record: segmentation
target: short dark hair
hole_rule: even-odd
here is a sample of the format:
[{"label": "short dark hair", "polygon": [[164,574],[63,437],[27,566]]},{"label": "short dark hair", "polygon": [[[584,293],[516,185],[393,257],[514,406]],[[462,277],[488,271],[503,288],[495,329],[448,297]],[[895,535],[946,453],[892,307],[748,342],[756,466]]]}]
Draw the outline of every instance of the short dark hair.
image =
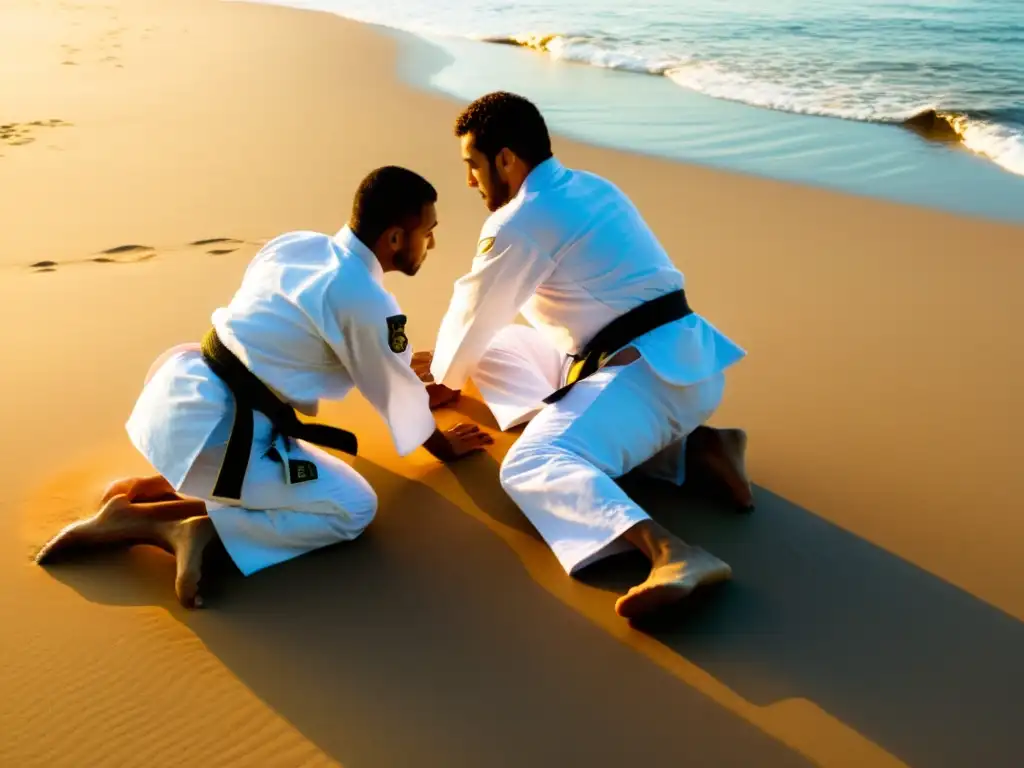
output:
[{"label": "short dark hair", "polygon": [[371,171],[362,181],[355,193],[349,225],[355,235],[365,244],[371,248],[388,228],[396,225],[411,228],[418,226],[424,207],[437,201],[437,191],[427,180],[415,172],[399,166],[384,166]]},{"label": "short dark hair", "polygon": [[455,123],[455,136],[460,137],[472,133],[476,148],[492,161],[503,148],[508,148],[532,168],[552,156],[550,136],[545,122],[538,108],[524,97],[504,91],[496,91],[478,98],[463,110]]}]

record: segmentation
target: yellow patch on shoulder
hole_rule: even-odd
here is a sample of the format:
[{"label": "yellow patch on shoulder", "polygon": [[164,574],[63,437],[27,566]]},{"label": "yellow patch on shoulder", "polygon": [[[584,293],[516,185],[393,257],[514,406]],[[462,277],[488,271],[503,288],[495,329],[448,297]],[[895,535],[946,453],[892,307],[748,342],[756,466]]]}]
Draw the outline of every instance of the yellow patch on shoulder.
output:
[{"label": "yellow patch on shoulder", "polygon": [[489,252],[493,247],[495,240],[494,236],[481,239],[478,243],[477,250],[477,254],[483,254]]}]

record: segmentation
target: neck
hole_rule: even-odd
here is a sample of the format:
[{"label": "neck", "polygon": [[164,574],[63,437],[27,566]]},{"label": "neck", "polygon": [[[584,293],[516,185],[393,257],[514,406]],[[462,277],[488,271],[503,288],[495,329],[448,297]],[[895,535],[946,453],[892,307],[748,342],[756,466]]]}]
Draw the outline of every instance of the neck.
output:
[{"label": "neck", "polygon": [[509,185],[511,196],[517,195],[530,175],[540,164],[547,161],[553,155],[538,163],[533,165],[528,165],[524,162],[513,179],[510,179]]},{"label": "neck", "polygon": [[393,255],[383,248],[380,243],[371,243],[367,242],[367,238],[356,228],[349,223],[349,227],[355,237],[373,253],[384,272],[394,271],[395,267],[393,263]]},{"label": "neck", "polygon": [[387,273],[395,270],[396,268],[394,264],[394,254],[379,247],[373,247],[371,250],[379,263],[383,272]]}]

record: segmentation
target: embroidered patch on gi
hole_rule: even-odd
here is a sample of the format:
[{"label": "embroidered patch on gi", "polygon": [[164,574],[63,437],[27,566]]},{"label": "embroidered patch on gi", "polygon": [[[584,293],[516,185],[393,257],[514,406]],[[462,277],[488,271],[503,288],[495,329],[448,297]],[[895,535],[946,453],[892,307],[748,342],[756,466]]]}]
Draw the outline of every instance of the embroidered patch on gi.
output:
[{"label": "embroidered patch on gi", "polygon": [[405,328],[407,318],[403,315],[395,315],[387,318],[388,334],[388,344],[390,349],[396,353],[402,353],[408,348],[408,339],[406,335]]},{"label": "embroidered patch on gi", "polygon": [[311,461],[296,459],[290,459],[288,462],[290,484],[295,484],[315,480],[318,478],[318,474],[317,467]]},{"label": "embroidered patch on gi", "polygon": [[482,254],[486,253],[492,249],[495,242],[495,237],[488,237],[482,239],[478,242],[477,253],[482,255]]}]

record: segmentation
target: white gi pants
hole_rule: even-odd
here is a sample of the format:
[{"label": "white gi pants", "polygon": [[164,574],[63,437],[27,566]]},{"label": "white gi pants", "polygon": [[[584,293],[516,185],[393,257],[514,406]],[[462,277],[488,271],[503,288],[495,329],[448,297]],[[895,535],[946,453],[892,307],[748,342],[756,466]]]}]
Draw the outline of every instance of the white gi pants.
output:
[{"label": "white gi pants", "polygon": [[578,383],[558,402],[546,406],[541,400],[562,385],[569,361],[532,328],[516,325],[507,327],[497,335],[472,376],[475,384],[503,430],[528,421],[527,427],[505,457],[500,470],[501,485],[539,532],[569,575],[602,558],[632,547],[621,534],[649,517],[613,480],[637,468],[646,474],[682,484],[685,478],[685,437],[709,418],[723,399],[724,373],[687,387],[672,386],[660,379],[642,359],[627,365],[605,368]]},{"label": "white gi pants", "polygon": [[[205,500],[210,518],[228,554],[245,576],[308,552],[359,536],[375,517],[378,499],[370,484],[344,461],[302,440],[292,440],[289,457],[314,462],[319,476],[314,480],[290,485],[285,482],[283,466],[264,456],[272,431],[271,423],[262,413],[254,412],[254,439],[239,501],[232,503],[212,497],[233,421],[230,391],[209,369],[198,351],[188,350],[169,355],[149,380],[127,425],[135,445],[162,474],[158,456],[168,456],[172,465],[175,452],[187,453],[190,442],[182,437],[189,427],[181,422],[192,417],[198,422],[208,417],[211,407],[222,414],[176,491]],[[188,387],[189,396],[182,396],[182,381],[202,382]]]}]

